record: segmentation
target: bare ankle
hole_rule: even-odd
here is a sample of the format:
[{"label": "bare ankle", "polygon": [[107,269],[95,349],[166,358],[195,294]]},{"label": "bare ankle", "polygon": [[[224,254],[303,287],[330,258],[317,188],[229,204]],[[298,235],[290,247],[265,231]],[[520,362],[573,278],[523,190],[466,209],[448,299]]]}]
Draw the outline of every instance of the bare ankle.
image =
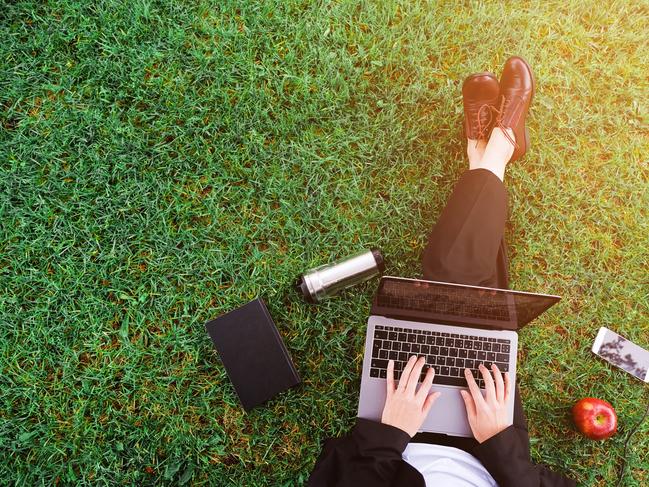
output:
[{"label": "bare ankle", "polygon": [[512,130],[507,128],[507,136],[500,128],[495,127],[492,132],[479,166],[480,167],[490,170],[502,180],[504,180],[504,175],[507,164],[514,152],[514,146],[511,142],[515,140]]},{"label": "bare ankle", "polygon": [[488,145],[490,145],[494,148],[494,152],[497,152],[501,154],[506,158],[507,163],[513,154],[515,146],[515,136],[511,128],[507,128],[505,133],[500,127],[494,127]]},{"label": "bare ankle", "polygon": [[469,169],[475,169],[479,167],[486,147],[486,141],[483,140],[467,139],[467,154],[469,161]]}]

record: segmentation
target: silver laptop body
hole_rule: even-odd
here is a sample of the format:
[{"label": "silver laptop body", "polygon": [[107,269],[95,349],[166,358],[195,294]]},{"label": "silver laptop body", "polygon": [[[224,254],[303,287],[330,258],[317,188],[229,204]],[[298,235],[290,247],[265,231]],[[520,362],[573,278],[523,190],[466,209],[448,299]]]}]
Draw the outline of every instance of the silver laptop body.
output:
[{"label": "silver laptop body", "polygon": [[386,276],[381,279],[373,304],[367,327],[358,412],[359,417],[380,422],[386,396],[385,366],[390,358],[397,364],[412,355],[426,356],[426,365],[436,367],[436,375],[431,392],[442,392],[419,431],[467,437],[472,437],[464,403],[459,391],[467,388],[463,375],[464,366],[477,369],[478,363],[497,363],[501,369],[508,371],[512,384],[508,405],[509,418],[513,420],[518,335],[516,331],[561,299],[555,296],[456,284]]}]

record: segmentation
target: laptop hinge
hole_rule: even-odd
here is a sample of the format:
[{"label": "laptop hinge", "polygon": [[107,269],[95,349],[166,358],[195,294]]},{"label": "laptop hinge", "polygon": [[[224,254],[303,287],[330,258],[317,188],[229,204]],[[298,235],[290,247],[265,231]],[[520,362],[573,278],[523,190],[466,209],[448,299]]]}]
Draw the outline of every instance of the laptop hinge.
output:
[{"label": "laptop hinge", "polygon": [[384,314],[372,313],[376,316],[381,316],[385,318],[403,321],[410,321],[428,324],[438,324],[452,326],[459,326],[484,330],[499,331],[517,331],[509,329],[493,326],[453,322],[446,320],[434,319],[436,320],[427,319],[419,317],[415,317],[395,314]]}]

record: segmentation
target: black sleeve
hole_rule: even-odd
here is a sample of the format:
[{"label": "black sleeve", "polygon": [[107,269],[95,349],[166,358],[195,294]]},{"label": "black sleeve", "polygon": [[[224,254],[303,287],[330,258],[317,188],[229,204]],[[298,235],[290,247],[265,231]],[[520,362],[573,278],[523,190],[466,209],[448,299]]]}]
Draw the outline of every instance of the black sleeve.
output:
[{"label": "black sleeve", "polygon": [[514,427],[511,426],[477,446],[473,453],[482,463],[496,481],[500,487],[576,487],[575,481],[554,472],[542,465],[533,464],[521,444],[521,440]]},{"label": "black sleeve", "polygon": [[410,440],[410,436],[399,428],[364,419],[358,418],[355,426],[349,435],[340,438],[327,440],[320,456],[308,480],[308,486],[312,487],[373,486],[377,487],[399,485],[405,480],[411,486],[424,486],[424,480],[419,472],[402,459],[402,453]]}]

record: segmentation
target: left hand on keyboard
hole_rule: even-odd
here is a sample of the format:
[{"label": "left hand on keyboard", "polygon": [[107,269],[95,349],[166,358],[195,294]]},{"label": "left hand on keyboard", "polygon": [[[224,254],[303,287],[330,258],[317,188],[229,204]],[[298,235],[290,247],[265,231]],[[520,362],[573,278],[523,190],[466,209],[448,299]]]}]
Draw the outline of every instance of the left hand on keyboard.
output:
[{"label": "left hand on keyboard", "polygon": [[437,392],[429,394],[434,378],[434,369],[429,367],[422,383],[417,391],[417,386],[425,361],[425,357],[417,357],[413,355],[406,364],[400,378],[398,386],[395,388],[394,373],[394,360],[389,360],[387,368],[387,395],[381,422],[398,428],[408,433],[411,437],[415,435],[423,423],[434,403],[441,393]]}]

